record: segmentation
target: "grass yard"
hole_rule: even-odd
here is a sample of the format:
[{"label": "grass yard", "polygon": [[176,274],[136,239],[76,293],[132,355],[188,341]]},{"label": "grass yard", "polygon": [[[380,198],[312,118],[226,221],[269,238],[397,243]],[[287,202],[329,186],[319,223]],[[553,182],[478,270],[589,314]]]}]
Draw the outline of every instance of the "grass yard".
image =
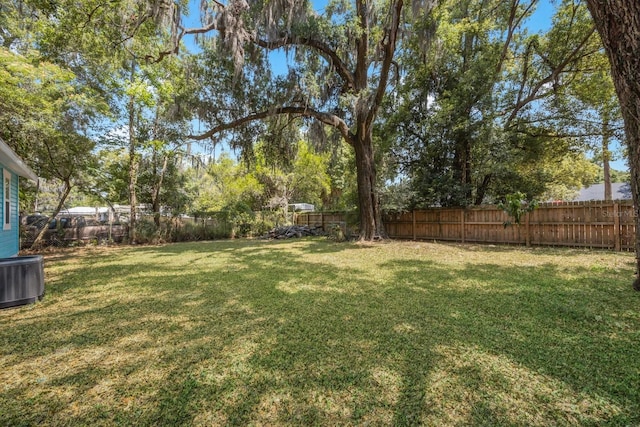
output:
[{"label": "grass yard", "polygon": [[46,260],[46,297],[40,304],[0,311],[0,425],[171,425],[433,425],[538,426],[561,425],[640,425],[640,294],[632,290],[634,255],[595,251],[393,242],[367,245],[310,240],[268,242],[243,240],[115,249],[94,249],[50,255]]}]

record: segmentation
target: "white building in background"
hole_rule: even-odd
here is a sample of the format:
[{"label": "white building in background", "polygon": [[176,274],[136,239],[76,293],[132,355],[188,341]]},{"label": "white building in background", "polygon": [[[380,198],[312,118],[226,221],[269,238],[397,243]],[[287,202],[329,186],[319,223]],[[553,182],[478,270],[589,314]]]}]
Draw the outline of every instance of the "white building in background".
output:
[{"label": "white building in background", "polygon": [[289,205],[292,209],[293,211],[298,212],[314,212],[316,207],[312,204],[306,203],[295,203]]},{"label": "white building in background", "polygon": [[64,216],[79,216],[87,218],[91,218],[101,222],[109,222],[109,209],[106,207],[74,207],[72,208],[64,209],[60,211],[59,215]]},{"label": "white building in background", "polygon": [[[604,196],[605,192],[604,183],[595,184],[585,188],[581,189],[578,195],[572,200],[577,202],[592,201],[606,200]],[[626,183],[611,183],[612,200],[628,200],[632,199],[630,184]]]},{"label": "white building in background", "polygon": [[[128,222],[130,211],[130,206],[126,205],[117,205],[117,204],[110,207],[74,207],[61,210],[58,216],[82,217],[88,220],[91,219],[104,223],[109,222]],[[147,209],[146,205],[138,207],[138,213],[145,213]]]}]

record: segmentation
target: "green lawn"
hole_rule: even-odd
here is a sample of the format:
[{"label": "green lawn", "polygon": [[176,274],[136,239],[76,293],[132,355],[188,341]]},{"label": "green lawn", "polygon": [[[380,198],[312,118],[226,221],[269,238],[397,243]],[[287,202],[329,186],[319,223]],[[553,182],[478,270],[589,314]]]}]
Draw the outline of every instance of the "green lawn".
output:
[{"label": "green lawn", "polygon": [[553,425],[640,425],[640,294],[632,290],[634,255],[608,252],[399,242],[365,245],[312,239],[282,242],[232,241],[66,252],[46,257],[46,299],[34,305],[0,311],[0,425],[418,425],[548,426]]}]

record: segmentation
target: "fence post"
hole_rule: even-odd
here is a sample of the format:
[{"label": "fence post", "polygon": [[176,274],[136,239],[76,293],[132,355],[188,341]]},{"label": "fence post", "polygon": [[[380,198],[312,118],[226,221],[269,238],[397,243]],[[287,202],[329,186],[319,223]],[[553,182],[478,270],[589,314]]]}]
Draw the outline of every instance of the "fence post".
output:
[{"label": "fence post", "polygon": [[412,233],[413,239],[415,242],[416,238],[416,222],[415,209],[413,209],[412,212]]},{"label": "fence post", "polygon": [[614,251],[621,251],[621,241],[620,218],[620,213],[619,204],[616,200],[613,205],[613,212],[614,226],[613,224],[614,232]]},{"label": "fence post", "polygon": [[465,233],[466,208],[462,207],[464,208],[461,208],[461,242],[464,243],[465,243],[466,236]]},{"label": "fence post", "polygon": [[321,227],[323,231],[325,230],[324,221],[324,215],[321,211],[320,216]]},{"label": "fence post", "polygon": [[530,225],[530,216],[531,212],[527,212],[525,218],[525,244],[526,248],[531,246]]}]

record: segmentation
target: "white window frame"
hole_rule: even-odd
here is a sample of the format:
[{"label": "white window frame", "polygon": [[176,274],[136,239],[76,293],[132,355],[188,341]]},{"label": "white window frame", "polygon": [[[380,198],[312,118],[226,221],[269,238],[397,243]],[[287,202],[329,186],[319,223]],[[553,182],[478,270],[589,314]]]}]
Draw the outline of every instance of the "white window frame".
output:
[{"label": "white window frame", "polygon": [[2,220],[3,224],[3,230],[11,230],[11,208],[12,203],[11,198],[12,176],[11,172],[3,168],[3,195],[2,199],[3,207],[3,216]]}]

